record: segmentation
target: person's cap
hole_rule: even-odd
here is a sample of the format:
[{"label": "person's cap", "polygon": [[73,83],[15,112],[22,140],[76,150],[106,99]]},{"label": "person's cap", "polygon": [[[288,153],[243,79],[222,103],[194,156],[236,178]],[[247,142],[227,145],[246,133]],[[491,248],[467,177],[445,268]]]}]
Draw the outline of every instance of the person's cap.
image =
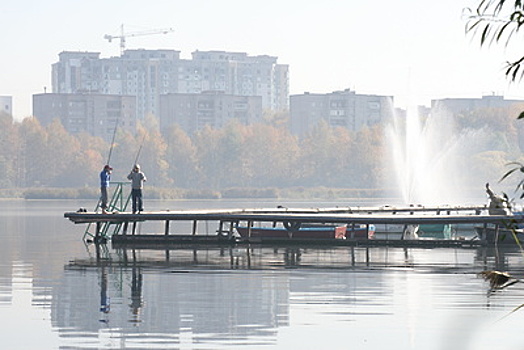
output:
[{"label": "person's cap", "polygon": [[108,165],[106,165],[105,164],[104,169],[110,170],[113,170],[113,168]]},{"label": "person's cap", "polygon": [[135,164],[134,167],[136,169],[140,169],[140,165],[139,164]]}]

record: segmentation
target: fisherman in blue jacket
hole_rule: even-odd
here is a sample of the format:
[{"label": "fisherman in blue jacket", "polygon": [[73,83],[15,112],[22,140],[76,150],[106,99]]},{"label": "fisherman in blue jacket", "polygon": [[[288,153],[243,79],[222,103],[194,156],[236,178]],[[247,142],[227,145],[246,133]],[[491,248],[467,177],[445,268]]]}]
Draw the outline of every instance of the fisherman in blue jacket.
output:
[{"label": "fisherman in blue jacket", "polygon": [[102,211],[104,214],[108,214],[107,208],[108,200],[108,188],[110,183],[111,173],[113,169],[108,165],[105,165],[103,169],[100,174],[100,183],[101,195],[100,199]]}]

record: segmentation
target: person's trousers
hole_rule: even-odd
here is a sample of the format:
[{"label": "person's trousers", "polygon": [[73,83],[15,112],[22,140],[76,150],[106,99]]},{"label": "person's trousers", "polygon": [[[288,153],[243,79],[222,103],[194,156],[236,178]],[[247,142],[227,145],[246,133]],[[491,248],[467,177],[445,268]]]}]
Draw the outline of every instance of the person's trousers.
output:
[{"label": "person's trousers", "polygon": [[132,189],[131,196],[132,194],[132,207],[133,213],[136,213],[138,211],[143,211],[143,210],[142,189]]},{"label": "person's trousers", "polygon": [[100,199],[101,203],[100,207],[105,210],[107,207],[108,200],[108,196],[107,187],[101,187],[101,195]]}]

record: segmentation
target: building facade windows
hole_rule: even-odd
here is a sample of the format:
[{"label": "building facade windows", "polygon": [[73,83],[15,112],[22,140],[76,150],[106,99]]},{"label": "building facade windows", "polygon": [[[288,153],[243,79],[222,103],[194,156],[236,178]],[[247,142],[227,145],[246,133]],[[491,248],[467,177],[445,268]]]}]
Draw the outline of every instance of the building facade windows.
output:
[{"label": "building facade windows", "polygon": [[[159,96],[164,94],[179,93],[193,93],[197,94],[210,90],[220,91],[231,95],[254,96],[262,96],[263,109],[276,110],[289,110],[288,97],[288,65],[277,64],[277,58],[269,56],[249,56],[245,53],[235,53],[220,51],[193,52],[190,60],[180,58],[179,52],[174,50],[126,50],[121,57],[99,58],[100,53],[80,52],[61,52],[59,62],[53,64],[53,93],[79,93],[87,91],[113,95],[136,95],[137,100],[142,100],[142,95],[151,94],[155,96],[155,104],[151,106],[138,103],[136,114],[140,118],[158,109]],[[152,89],[147,92],[146,85]]]}]

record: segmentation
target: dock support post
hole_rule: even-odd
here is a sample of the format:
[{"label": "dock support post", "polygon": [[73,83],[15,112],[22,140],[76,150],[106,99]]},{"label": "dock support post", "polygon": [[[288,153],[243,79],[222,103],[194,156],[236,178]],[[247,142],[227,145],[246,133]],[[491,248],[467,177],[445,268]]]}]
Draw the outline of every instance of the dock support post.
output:
[{"label": "dock support post", "polygon": [[253,223],[252,221],[248,221],[248,238],[251,238],[252,227]]},{"label": "dock support post", "polygon": [[135,221],[133,221],[132,234],[133,235],[135,235],[136,230],[136,226],[137,222]]},{"label": "dock support post", "polygon": [[101,230],[102,222],[97,222],[96,225],[96,230],[95,237],[96,239],[100,238],[101,234]]},{"label": "dock support post", "polygon": [[230,221],[229,231],[228,238],[231,239],[232,239],[233,235],[234,223],[233,221]]},{"label": "dock support post", "polygon": [[169,235],[169,231],[170,221],[168,220],[166,220],[165,225],[165,235]]},{"label": "dock support post", "polygon": [[124,222],[123,231],[123,235],[126,235],[127,233],[128,226],[129,222],[127,221]]},{"label": "dock support post", "polygon": [[481,233],[481,237],[480,238],[482,241],[487,240],[487,223],[484,223],[483,225],[483,229]]},{"label": "dock support post", "polygon": [[220,219],[218,231],[218,235],[220,236],[222,235],[223,227],[223,221],[221,220]]},{"label": "dock support post", "polygon": [[194,220],[193,223],[192,231],[192,235],[196,235],[197,229],[197,220]]}]

